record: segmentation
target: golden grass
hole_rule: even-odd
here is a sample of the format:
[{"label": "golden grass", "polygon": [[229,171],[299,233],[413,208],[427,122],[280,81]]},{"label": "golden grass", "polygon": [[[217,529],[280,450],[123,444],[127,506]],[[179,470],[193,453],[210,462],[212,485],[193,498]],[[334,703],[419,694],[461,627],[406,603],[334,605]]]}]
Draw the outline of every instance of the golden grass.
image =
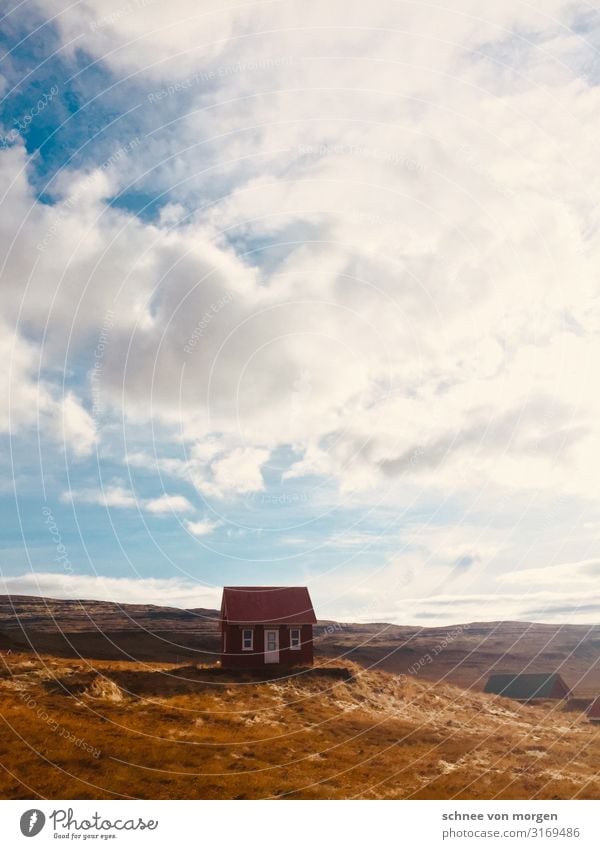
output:
[{"label": "golden grass", "polygon": [[600,728],[589,725],[581,715],[552,705],[529,707],[481,694],[349,666],[354,677],[345,682],[335,671],[301,674],[278,682],[190,667],[104,661],[80,661],[12,654],[0,678],[0,714],[4,723],[0,741],[0,795],[5,798],[262,798],[275,797],[298,798],[599,798]]}]

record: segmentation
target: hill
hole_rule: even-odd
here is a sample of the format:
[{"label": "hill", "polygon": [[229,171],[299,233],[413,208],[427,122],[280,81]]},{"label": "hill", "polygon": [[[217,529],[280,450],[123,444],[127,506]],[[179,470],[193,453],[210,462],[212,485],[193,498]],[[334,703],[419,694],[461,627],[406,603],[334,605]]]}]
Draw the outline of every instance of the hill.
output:
[{"label": "hill", "polygon": [[213,662],[218,651],[218,611],[201,609],[185,610],[176,608],[138,604],[122,604],[93,600],[61,600],[32,596],[0,595],[0,641],[3,636],[15,650],[46,653],[62,657],[82,657],[100,659],[146,660],[179,662],[186,659],[202,662]]},{"label": "hill", "polygon": [[522,622],[485,622],[438,628],[420,628],[402,627],[386,624],[339,624],[319,629],[318,651],[328,658],[352,659],[367,667],[375,667],[396,673],[417,675],[433,681],[443,681],[467,688],[482,690],[490,672],[536,672],[559,671],[572,690],[583,698],[600,692],[600,626],[562,624],[558,625]]},{"label": "hill", "polygon": [[0,681],[0,710],[9,731],[0,737],[0,796],[7,798],[380,798],[512,799],[598,798],[600,787],[597,765],[600,754],[600,733],[578,713],[567,713],[555,706],[523,706],[497,697],[379,671],[367,671],[352,662],[343,667],[330,663],[283,678],[229,674],[218,668],[75,660],[15,653],[5,656]]},{"label": "hill", "polygon": [[[581,708],[599,691],[600,627],[558,626],[514,622],[478,623],[442,628],[320,622],[314,631],[318,666],[278,678],[224,671],[215,664],[218,650],[218,613],[214,610],[181,610],[168,607],[4,596],[0,598],[0,710],[8,731],[0,739],[0,796],[11,798],[421,798],[599,798],[600,730],[587,722]],[[480,692],[490,670],[559,670],[581,698],[567,705],[553,703],[525,706]]]},{"label": "hill", "polygon": [[[556,625],[521,622],[474,623],[437,628],[423,628],[391,625],[386,623],[363,624],[320,622],[315,629],[315,645],[318,653],[329,660],[343,663],[354,661],[364,666],[480,690],[491,671],[519,672],[525,670],[535,672],[560,671],[570,687],[584,698],[600,693],[600,626]],[[133,605],[87,600],[61,600],[24,596],[0,596],[0,643],[19,651],[36,651],[60,657],[181,663],[213,663],[219,656],[218,611],[202,609],[187,610],[149,605]]]}]

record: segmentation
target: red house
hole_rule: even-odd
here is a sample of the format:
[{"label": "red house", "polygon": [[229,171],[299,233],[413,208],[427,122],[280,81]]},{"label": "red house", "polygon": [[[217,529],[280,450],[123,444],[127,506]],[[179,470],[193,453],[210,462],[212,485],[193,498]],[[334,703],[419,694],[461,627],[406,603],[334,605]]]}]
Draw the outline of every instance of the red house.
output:
[{"label": "red house", "polygon": [[597,697],[588,709],[587,714],[588,719],[592,722],[600,722],[600,697]]},{"label": "red house", "polygon": [[221,608],[221,658],[223,667],[260,668],[271,665],[279,665],[288,667],[313,665],[313,626],[317,621],[307,587],[224,587]]}]

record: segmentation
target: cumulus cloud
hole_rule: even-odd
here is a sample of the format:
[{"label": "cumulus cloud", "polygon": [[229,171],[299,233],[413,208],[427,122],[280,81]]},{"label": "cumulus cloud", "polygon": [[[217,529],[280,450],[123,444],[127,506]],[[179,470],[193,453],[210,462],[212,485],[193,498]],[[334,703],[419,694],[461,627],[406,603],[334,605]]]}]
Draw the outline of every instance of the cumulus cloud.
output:
[{"label": "cumulus cloud", "polygon": [[238,448],[227,455],[214,461],[211,466],[212,478],[212,488],[219,493],[231,493],[242,494],[259,491],[265,488],[261,472],[262,465],[267,461],[269,454],[267,450],[256,448]]},{"label": "cumulus cloud", "polygon": [[206,496],[212,496],[220,500],[262,491],[265,487],[261,469],[269,457],[269,451],[263,448],[245,447],[233,447],[233,441],[225,434],[221,439],[214,439],[193,443],[187,457],[181,458],[151,456],[144,452],[137,452],[127,455],[126,462],[133,467],[155,470],[159,473],[183,480],[195,486],[198,492]]},{"label": "cumulus cloud", "polygon": [[[511,1],[488,9],[471,0],[449,9],[357,2],[209,5],[181,0],[167,10],[155,2],[137,11],[134,4],[35,0],[38,14],[51,16],[73,67],[82,53],[127,90],[119,95],[108,85],[102,101],[118,113],[129,94],[134,105],[127,143],[109,136],[115,152],[101,162],[86,154],[51,177],[45,203],[39,202],[32,165],[22,142],[0,149],[0,234],[7,246],[0,305],[7,332],[19,323],[13,358],[11,415],[0,420],[3,429],[37,426],[84,458],[99,444],[105,452],[115,431],[121,431],[128,463],[192,484],[204,499],[230,502],[268,487],[268,470],[289,482],[324,480],[340,508],[357,504],[366,511],[425,491],[430,505],[560,494],[593,504],[600,472],[599,400],[595,385],[600,346],[598,171],[596,164],[600,88],[594,84],[593,27],[587,39],[571,5],[553,0],[540,9]],[[503,543],[473,526],[469,534],[416,549],[433,568],[432,590],[446,571],[453,583],[483,572]],[[140,500],[117,487],[102,495],[75,491],[74,499],[156,513],[191,511],[182,495]],[[146,194],[163,208],[138,216],[113,200]],[[187,520],[189,532],[200,537],[205,519]],[[149,433],[159,436],[154,457],[148,450]],[[66,374],[76,386],[62,389]]]},{"label": "cumulus cloud", "polygon": [[4,400],[0,407],[0,432],[33,436],[39,428],[41,438],[48,438],[71,451],[75,457],[84,458],[92,452],[96,443],[96,429],[94,421],[74,392],[65,390],[48,379],[40,377],[40,353],[35,345],[24,340],[19,334],[14,332],[0,319],[0,357],[4,365],[0,372],[0,394]]},{"label": "cumulus cloud", "polygon": [[[579,193],[571,163],[561,162],[551,144],[530,155],[547,135],[523,115],[523,100],[534,92],[509,89],[504,99],[514,98],[512,119],[530,141],[516,150],[499,141],[506,123],[503,110],[472,90],[453,93],[481,122],[467,142],[460,124],[447,118],[435,101],[415,119],[420,138],[388,126],[370,131],[348,124],[342,96],[334,124],[311,125],[325,140],[306,145],[299,125],[286,160],[263,160],[260,173],[237,175],[235,189],[205,211],[192,210],[179,226],[171,217],[151,224],[106,204],[120,174],[87,175],[86,191],[77,191],[77,173],[51,210],[33,202],[24,151],[17,145],[0,153],[16,178],[10,188],[15,214],[3,216],[8,239],[20,214],[28,223],[13,240],[7,271],[12,300],[29,274],[34,245],[43,246],[21,307],[31,327],[45,333],[44,363],[59,363],[68,335],[72,356],[89,364],[90,392],[99,411],[125,412],[128,422],[160,421],[179,429],[192,447],[211,435],[219,450],[194,477],[207,495],[240,494],[263,487],[259,469],[268,453],[286,444],[297,454],[287,476],[332,475],[343,490],[386,488],[389,476],[418,478],[426,485],[469,489],[477,479],[504,487],[553,487],[568,457],[571,489],[588,490],[600,456],[591,424],[598,411],[588,366],[597,356],[598,301],[593,266],[593,211]],[[567,80],[558,79],[555,85],[586,121],[598,95],[591,87],[572,103]],[[90,449],[92,422],[85,420],[72,440],[80,453]],[[364,105],[369,114],[384,113],[395,94],[384,87],[381,99]],[[278,125],[266,123],[260,148],[280,144]],[[244,135],[243,118],[231,112],[226,126],[242,123],[229,142],[236,147]],[[545,192],[535,179],[541,159],[553,177]],[[273,250],[246,256],[243,248],[270,238]],[[558,124],[552,139],[575,145],[569,127]],[[268,117],[269,104],[258,98],[251,121]],[[445,147],[435,141],[441,124],[449,133]],[[221,79],[223,95],[239,80]],[[475,62],[469,73],[476,79],[482,68]],[[328,140],[344,126],[343,141]],[[272,70],[285,81],[290,68]],[[307,118],[319,103],[306,104]],[[199,125],[182,129],[197,134]]]}]

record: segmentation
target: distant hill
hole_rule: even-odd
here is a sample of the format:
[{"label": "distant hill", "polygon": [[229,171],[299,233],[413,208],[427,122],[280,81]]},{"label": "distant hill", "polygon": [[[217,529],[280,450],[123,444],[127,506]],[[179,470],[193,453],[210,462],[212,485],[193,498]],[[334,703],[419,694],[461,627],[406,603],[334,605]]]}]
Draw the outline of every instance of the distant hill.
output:
[{"label": "distant hill", "polygon": [[396,673],[413,674],[434,681],[445,681],[463,687],[482,689],[490,672],[536,672],[559,671],[572,689],[579,695],[600,694],[600,625],[560,625],[506,621],[502,622],[479,622],[435,628],[420,628],[382,624],[341,624],[318,628],[317,649],[320,655],[330,658],[350,658],[367,667],[375,667]]},{"label": "distant hill", "polygon": [[0,595],[0,631],[7,635],[19,650],[50,654],[62,657],[82,657],[110,660],[140,660],[170,662],[193,660],[197,662],[210,662],[215,659],[219,649],[218,626],[218,611],[199,608],[190,610],[141,604],[123,604],[93,600],[63,600],[31,596]]},{"label": "distant hill", "polygon": [[65,600],[23,595],[0,595],[0,630],[13,630],[22,628],[51,632],[57,630],[75,632],[95,630],[114,631],[137,630],[141,628],[165,630],[171,628],[179,630],[195,630],[208,621],[214,628],[214,621],[219,615],[217,610],[197,609],[181,609],[164,606],[141,604],[124,604],[94,600]]},{"label": "distant hill", "polygon": [[[560,671],[569,685],[580,695],[600,695],[600,625],[554,625],[519,622],[489,622],[433,628],[394,625],[383,623],[364,624],[321,622],[315,627],[315,649],[320,657],[341,662],[354,661],[361,665],[481,690],[490,672]],[[210,663],[217,659],[219,648],[218,611],[210,609],[185,610],[164,606],[116,603],[91,600],[60,600],[29,596],[0,596],[0,647],[51,654],[60,657],[81,657],[109,660]]]}]

